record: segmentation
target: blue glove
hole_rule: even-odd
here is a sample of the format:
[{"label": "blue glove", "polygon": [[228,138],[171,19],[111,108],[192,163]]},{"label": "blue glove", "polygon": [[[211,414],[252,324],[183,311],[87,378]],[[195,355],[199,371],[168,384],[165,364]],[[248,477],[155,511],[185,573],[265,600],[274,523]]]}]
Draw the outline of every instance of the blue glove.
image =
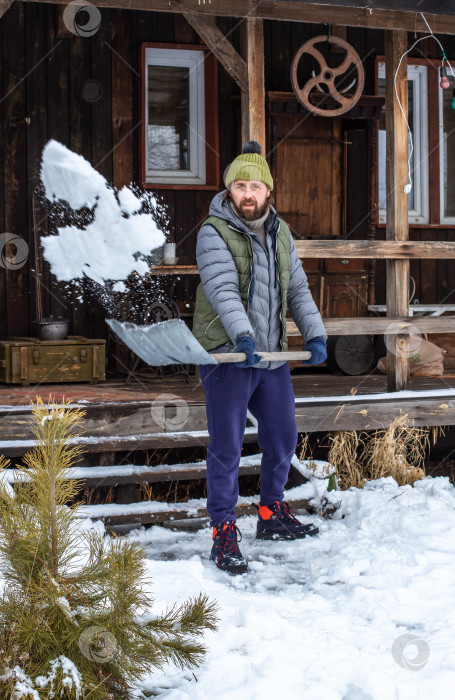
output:
[{"label": "blue glove", "polygon": [[316,337],[311,339],[305,344],[304,351],[310,351],[312,354],[311,359],[302,361],[303,365],[317,365],[323,363],[327,358],[327,346],[326,339],[321,337]]},{"label": "blue glove", "polygon": [[235,363],[235,367],[244,368],[252,367],[260,361],[260,356],[254,353],[255,349],[255,342],[251,336],[247,335],[243,335],[238,338],[237,343],[235,350],[236,354],[241,352],[246,354],[246,360],[242,362]]}]

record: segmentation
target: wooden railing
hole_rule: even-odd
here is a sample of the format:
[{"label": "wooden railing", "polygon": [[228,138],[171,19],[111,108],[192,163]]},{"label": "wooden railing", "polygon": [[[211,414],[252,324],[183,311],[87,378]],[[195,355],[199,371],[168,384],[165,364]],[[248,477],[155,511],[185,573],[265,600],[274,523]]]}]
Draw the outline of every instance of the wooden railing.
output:
[{"label": "wooden railing", "polygon": [[301,259],[310,258],[353,258],[376,259],[455,259],[455,242],[435,241],[420,242],[416,241],[398,241],[386,240],[382,241],[372,240],[294,240],[295,245]]},{"label": "wooden railing", "polygon": [[[301,260],[312,258],[352,258],[375,259],[455,259],[455,242],[380,241],[360,240],[347,240],[300,240],[294,241]],[[392,317],[328,318],[324,319],[324,325],[329,335],[341,335],[384,334],[393,325],[396,334],[398,326],[401,334],[413,333],[417,330],[423,333],[450,333],[455,332],[455,316],[448,316],[439,317]],[[299,334],[294,322],[288,322],[289,335]]]}]

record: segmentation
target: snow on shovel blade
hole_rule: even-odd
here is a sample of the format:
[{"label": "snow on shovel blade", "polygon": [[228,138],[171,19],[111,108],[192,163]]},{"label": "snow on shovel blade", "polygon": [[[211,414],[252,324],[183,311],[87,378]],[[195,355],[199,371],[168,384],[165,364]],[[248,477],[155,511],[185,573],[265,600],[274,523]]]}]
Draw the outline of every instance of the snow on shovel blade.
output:
[{"label": "snow on shovel blade", "polygon": [[149,325],[139,325],[129,322],[120,322],[114,319],[106,319],[107,323],[114,333],[140,358],[150,366],[159,366],[175,364],[218,364],[216,359],[212,356],[200,345],[182,319],[174,319]]}]

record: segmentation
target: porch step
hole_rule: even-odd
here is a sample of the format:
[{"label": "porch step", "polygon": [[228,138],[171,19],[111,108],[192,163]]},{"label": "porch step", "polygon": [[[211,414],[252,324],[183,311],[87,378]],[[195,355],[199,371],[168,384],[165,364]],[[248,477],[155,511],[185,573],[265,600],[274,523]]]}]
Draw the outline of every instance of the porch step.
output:
[{"label": "porch step", "polygon": [[[107,526],[156,524],[165,523],[170,524],[174,521],[190,520],[195,519],[209,520],[209,513],[203,505],[201,499],[178,503],[170,503],[155,501],[132,503],[126,505],[116,504],[90,505],[80,507],[79,514],[83,517],[87,517],[93,520],[101,520]],[[259,503],[259,495],[248,498],[244,497],[235,509],[237,516],[256,514],[258,510],[252,505],[253,501]],[[315,512],[315,505],[308,499],[298,498],[294,500],[287,499],[292,508],[297,511]]]},{"label": "porch step", "polygon": [[[69,470],[67,478],[76,479],[81,482],[81,487],[88,487],[92,488],[124,484],[134,484],[178,481],[198,479],[204,479],[206,475],[206,460],[197,462],[178,464],[164,464],[153,467],[149,466],[121,465],[86,467],[74,467]],[[260,471],[262,453],[240,458],[239,476],[258,475]],[[8,483],[13,484],[21,478],[24,473],[20,469],[10,469],[3,470],[4,477]]]},{"label": "porch step", "polygon": [[[181,425],[175,424],[173,412],[181,399],[176,395],[174,404],[170,398],[152,401],[91,404],[81,406],[86,413],[83,422],[83,434],[75,439],[76,444],[83,446],[86,453],[125,452],[207,445],[209,441],[206,417],[205,404],[187,402],[188,415],[184,413]],[[10,458],[22,456],[34,446],[31,408],[26,406],[0,407],[0,454]],[[244,442],[257,442],[257,428],[254,421],[248,416],[244,436]],[[167,423],[162,416],[163,412],[169,412],[170,417]]]},{"label": "porch step", "polygon": [[[160,501],[147,501],[123,503],[114,503],[79,506],[79,516],[103,521],[106,526],[138,525],[160,523],[172,527],[173,522],[194,521],[208,522],[209,516],[206,506],[206,500],[202,498],[182,502],[172,503]],[[185,464],[163,464],[156,467],[129,465],[120,465],[89,467],[76,467],[68,470],[67,478],[77,479],[83,487],[95,488],[106,485],[138,484],[143,483],[179,481],[206,478],[206,461]],[[291,483],[298,484],[285,493],[285,497],[295,511],[318,512],[325,516],[330,516],[337,509],[337,504],[326,502],[324,497],[318,505],[313,499],[301,497],[309,492],[300,491],[308,480],[308,475],[304,467],[294,454],[291,464]],[[239,468],[239,476],[259,475],[262,453],[241,457]],[[236,512],[238,516],[257,513],[252,502],[259,503],[259,495],[251,497],[240,497]],[[26,478],[26,471],[9,468],[2,472],[2,479],[11,485]]]}]

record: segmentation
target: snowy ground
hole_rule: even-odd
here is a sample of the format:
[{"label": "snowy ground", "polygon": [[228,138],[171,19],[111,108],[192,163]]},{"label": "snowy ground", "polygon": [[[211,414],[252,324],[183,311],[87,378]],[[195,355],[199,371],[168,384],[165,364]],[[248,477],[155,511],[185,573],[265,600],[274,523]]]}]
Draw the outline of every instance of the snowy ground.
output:
[{"label": "snowy ground", "polygon": [[141,688],[145,695],[173,700],[262,700],[266,698],[297,698],[303,700],[453,700],[455,693],[455,490],[446,478],[425,479],[414,487],[398,487],[391,477],[374,482],[365,489],[337,493],[343,504],[333,520],[302,518],[318,522],[320,535],[311,539],[284,543],[255,541],[255,517],[242,517],[238,523],[243,535],[242,550],[249,561],[249,572],[235,577],[219,571],[208,558],[211,544],[208,528],[195,533],[173,532],[159,527],[134,531],[128,535],[144,545],[154,583],[155,613],[202,590],[220,603],[220,631],[205,635],[209,650],[206,662],[192,673],[169,667],[145,679]]}]

